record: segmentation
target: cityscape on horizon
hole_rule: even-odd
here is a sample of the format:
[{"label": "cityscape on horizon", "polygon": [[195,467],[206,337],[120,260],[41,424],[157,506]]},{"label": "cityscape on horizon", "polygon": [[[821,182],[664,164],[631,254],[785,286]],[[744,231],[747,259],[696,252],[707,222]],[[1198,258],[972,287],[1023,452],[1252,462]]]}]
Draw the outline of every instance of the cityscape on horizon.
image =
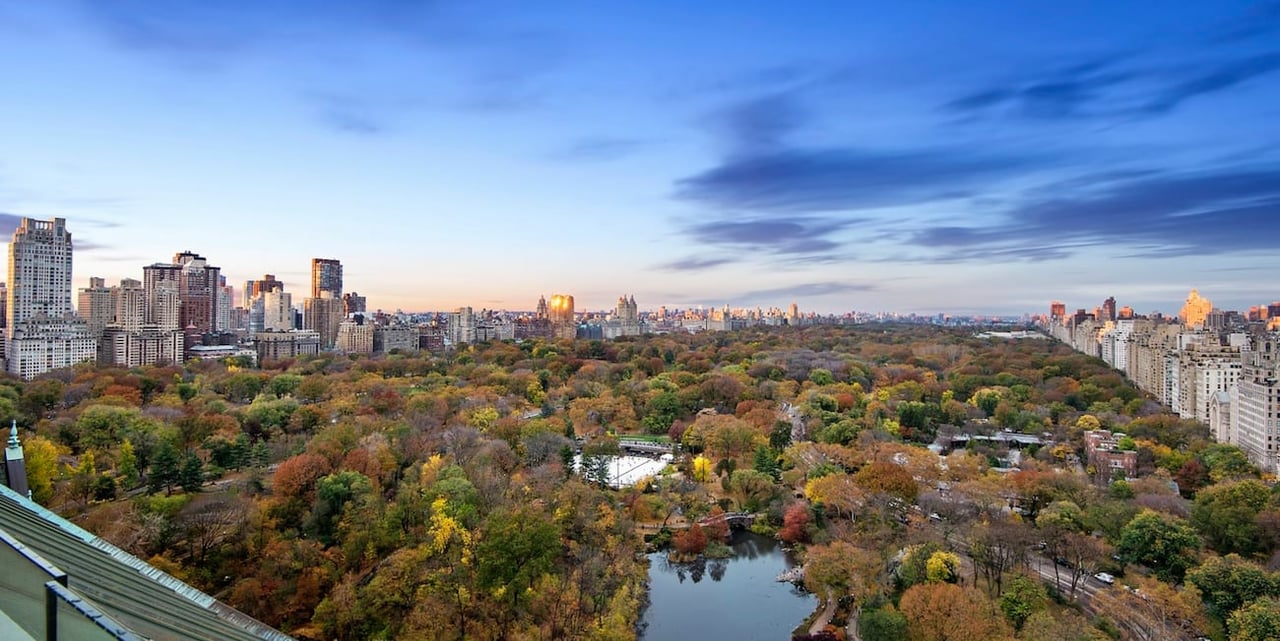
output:
[{"label": "cityscape on horizon", "polygon": [[[1052,301],[1048,314],[1026,314],[1015,318],[852,312],[836,315],[802,311],[794,301],[788,307],[668,309],[664,306],[642,313],[634,296],[619,296],[614,309],[603,312],[579,309],[572,294],[542,295],[533,311],[486,310],[464,305],[447,312],[405,313],[371,309],[365,296],[344,289],[344,264],[337,258],[312,258],[310,288],[299,302],[273,274],[245,282],[239,292],[206,257],[188,250],[175,253],[172,260],[142,266],[142,279],[126,277],[110,287],[105,278],[93,275],[72,301],[73,243],[71,230],[62,217],[43,221],[23,217],[9,244],[7,280],[0,285],[3,294],[4,354],[7,372],[25,379],[86,361],[129,367],[186,361],[195,358],[247,357],[252,363],[334,351],[356,355],[425,350],[436,352],[486,340],[551,339],[608,339],[652,333],[722,331],[758,326],[791,326],[895,321],[951,325],[981,324],[985,322],[1038,323],[1096,333],[1099,343],[1119,326],[1131,326],[1137,320],[1222,331],[1253,323],[1280,330],[1280,302],[1252,306],[1245,312],[1218,309],[1193,288],[1176,320],[1156,312],[1145,316],[1109,297],[1091,312],[1081,308],[1068,317],[1065,303]],[[1073,335],[1063,341],[1079,345],[1088,340]]]}]

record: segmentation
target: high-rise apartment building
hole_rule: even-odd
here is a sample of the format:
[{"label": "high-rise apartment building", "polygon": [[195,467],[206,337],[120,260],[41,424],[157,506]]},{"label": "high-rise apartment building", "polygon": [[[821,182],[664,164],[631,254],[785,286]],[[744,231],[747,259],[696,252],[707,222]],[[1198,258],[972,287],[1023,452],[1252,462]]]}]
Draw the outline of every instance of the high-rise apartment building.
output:
[{"label": "high-rise apartment building", "polygon": [[341,299],[343,295],[343,277],[341,261],[335,259],[312,258],[311,298],[321,298],[324,291],[330,293],[332,298]]},{"label": "high-rise apartment building", "polygon": [[1268,472],[1280,471],[1280,376],[1280,334],[1271,333],[1254,340],[1254,348],[1244,354],[1244,364],[1239,379],[1237,388],[1232,396],[1229,420],[1230,426],[1231,442],[1240,446],[1248,455],[1252,462]]},{"label": "high-rise apartment building", "polygon": [[83,320],[74,315],[71,302],[72,258],[72,238],[64,219],[56,218],[46,221],[22,218],[9,244],[6,319],[6,366],[9,373],[28,379],[48,371],[95,359],[97,351],[96,340]]},{"label": "high-rise apartment building", "polygon": [[247,309],[250,307],[252,299],[264,292],[271,291],[283,291],[284,285],[281,281],[277,280],[273,274],[265,274],[263,279],[246,281],[242,295],[243,295],[242,306]]},{"label": "high-rise apartment building", "polygon": [[454,346],[476,342],[476,320],[473,308],[469,307],[460,307],[448,315],[448,330],[451,344]]},{"label": "high-rise apartment building", "polygon": [[577,328],[577,323],[574,306],[574,299],[573,295],[553,294],[548,305],[548,318],[551,322],[554,338],[571,339],[576,338]]},{"label": "high-rise apartment building", "polygon": [[343,299],[333,297],[331,293],[326,291],[319,297],[308,298],[304,302],[304,329],[316,331],[320,338],[320,347],[321,351],[332,349],[336,342],[338,327],[345,316],[345,305]]},{"label": "high-rise apartment building", "polygon": [[348,315],[367,312],[367,301],[365,296],[361,296],[356,291],[343,295],[345,313]]},{"label": "high-rise apartment building", "polygon": [[1212,302],[1199,295],[1198,290],[1192,289],[1188,295],[1184,305],[1179,314],[1179,318],[1184,326],[1195,328],[1203,327],[1209,314],[1212,310]]},{"label": "high-rise apartment building", "polygon": [[218,305],[221,294],[222,281],[219,267],[209,265],[207,259],[190,251],[186,251],[175,254],[172,264],[157,263],[144,267],[144,287],[148,294],[147,321],[161,325],[160,316],[169,310],[157,309],[159,293],[169,282],[173,285],[179,300],[179,326],[184,329],[191,326],[201,333],[210,333],[218,331]]},{"label": "high-rise apartment building", "polygon": [[1116,301],[1114,297],[1108,297],[1103,303],[1101,309],[1101,316],[1097,319],[1100,321],[1113,321],[1117,320],[1117,312]]},{"label": "high-rise apartment building", "polygon": [[98,277],[90,277],[88,288],[82,288],[78,294],[77,315],[84,320],[93,336],[100,338],[104,329],[114,320],[115,311],[112,304],[112,290],[105,285],[105,279]]},{"label": "high-rise apartment building", "polygon": [[339,325],[335,346],[337,351],[349,354],[372,354],[374,350],[374,324],[367,320],[360,314],[342,321]]}]

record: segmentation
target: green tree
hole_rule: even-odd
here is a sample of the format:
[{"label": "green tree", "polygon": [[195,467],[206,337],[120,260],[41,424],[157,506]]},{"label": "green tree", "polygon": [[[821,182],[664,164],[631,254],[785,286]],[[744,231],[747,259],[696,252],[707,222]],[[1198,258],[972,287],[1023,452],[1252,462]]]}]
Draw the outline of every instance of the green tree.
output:
[{"label": "green tree", "polygon": [[1248,459],[1247,455],[1237,446],[1225,444],[1213,444],[1203,449],[1199,456],[1209,470],[1209,476],[1215,482],[1253,477],[1257,477],[1257,470]]},{"label": "green tree", "polygon": [[1005,588],[998,601],[999,607],[1006,618],[1017,630],[1021,630],[1024,624],[1031,615],[1047,607],[1048,601],[1047,591],[1039,580],[1023,574],[1017,574],[1008,581]]},{"label": "green tree", "polygon": [[1280,599],[1273,597],[1267,597],[1256,600],[1232,614],[1228,620],[1228,627],[1230,634],[1230,641],[1275,641],[1280,638]]},{"label": "green tree", "polygon": [[181,467],[178,474],[178,483],[186,493],[195,493],[200,491],[203,485],[204,480],[203,469],[203,463],[199,457],[194,451],[188,450],[183,459]]},{"label": "green tree", "polygon": [[138,482],[139,473],[136,455],[131,440],[125,439],[121,444],[116,466],[117,472],[122,478],[126,488],[131,487]]},{"label": "green tree", "polygon": [[1162,581],[1175,584],[1181,582],[1188,568],[1194,565],[1194,556],[1201,544],[1201,540],[1193,528],[1177,517],[1165,517],[1147,508],[1133,518],[1122,530],[1117,548],[1118,554],[1128,562],[1142,564],[1153,570]]},{"label": "green tree", "polygon": [[179,483],[180,467],[180,459],[177,451],[170,442],[164,441],[160,445],[153,458],[148,479],[149,492],[154,493],[163,489],[167,495],[171,494],[173,486]]},{"label": "green tree", "polygon": [[496,598],[508,598],[513,610],[517,608],[521,598],[537,579],[551,569],[553,562],[561,549],[557,528],[537,513],[525,509],[514,512],[500,512],[492,514],[484,529],[483,539],[477,546],[475,555],[478,587],[493,593]]},{"label": "green tree", "polygon": [[753,469],[758,472],[765,474],[777,481],[780,479],[781,470],[777,452],[767,445],[761,444],[757,446],[753,463]]},{"label": "green tree", "polygon": [[863,612],[859,620],[859,631],[861,638],[865,641],[900,641],[907,637],[907,621],[905,616],[890,603],[879,608]]},{"label": "green tree", "polygon": [[1224,620],[1233,612],[1249,602],[1265,596],[1280,596],[1280,583],[1275,576],[1269,574],[1261,567],[1234,554],[1223,557],[1212,556],[1186,574],[1186,581],[1199,589],[1209,607],[1211,613]]},{"label": "green tree", "polygon": [[1262,530],[1256,518],[1267,506],[1270,496],[1270,489],[1258,480],[1245,480],[1222,483],[1200,490],[1197,494],[1191,510],[1191,521],[1203,535],[1210,546],[1223,554],[1234,553],[1250,556],[1264,550],[1266,545]]}]

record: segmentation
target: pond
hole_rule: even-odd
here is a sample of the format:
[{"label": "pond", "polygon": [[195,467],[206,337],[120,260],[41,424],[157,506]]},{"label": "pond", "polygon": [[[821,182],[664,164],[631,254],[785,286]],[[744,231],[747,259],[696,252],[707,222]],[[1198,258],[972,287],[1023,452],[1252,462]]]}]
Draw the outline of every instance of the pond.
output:
[{"label": "pond", "polygon": [[730,542],[735,556],[727,559],[702,561],[692,564],[668,563],[665,552],[649,554],[650,604],[643,617],[644,627],[640,638],[646,641],[706,641],[710,639],[725,639],[735,641],[788,641],[792,631],[817,608],[816,598],[790,584],[776,581],[776,576],[793,566],[776,540],[746,532],[735,532]]}]

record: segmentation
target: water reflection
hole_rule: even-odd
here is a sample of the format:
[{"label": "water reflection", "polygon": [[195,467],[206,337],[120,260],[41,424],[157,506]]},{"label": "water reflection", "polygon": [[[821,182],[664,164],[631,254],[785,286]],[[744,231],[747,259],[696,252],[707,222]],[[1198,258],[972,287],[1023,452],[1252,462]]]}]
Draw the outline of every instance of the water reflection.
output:
[{"label": "water reflection", "polygon": [[642,638],[651,641],[689,641],[721,638],[738,640],[789,640],[791,631],[817,607],[814,597],[790,584],[776,582],[776,576],[793,565],[773,539],[740,532],[729,543],[734,555],[727,559],[700,560],[694,563],[669,563],[665,553],[650,554],[650,604],[645,614]]}]

